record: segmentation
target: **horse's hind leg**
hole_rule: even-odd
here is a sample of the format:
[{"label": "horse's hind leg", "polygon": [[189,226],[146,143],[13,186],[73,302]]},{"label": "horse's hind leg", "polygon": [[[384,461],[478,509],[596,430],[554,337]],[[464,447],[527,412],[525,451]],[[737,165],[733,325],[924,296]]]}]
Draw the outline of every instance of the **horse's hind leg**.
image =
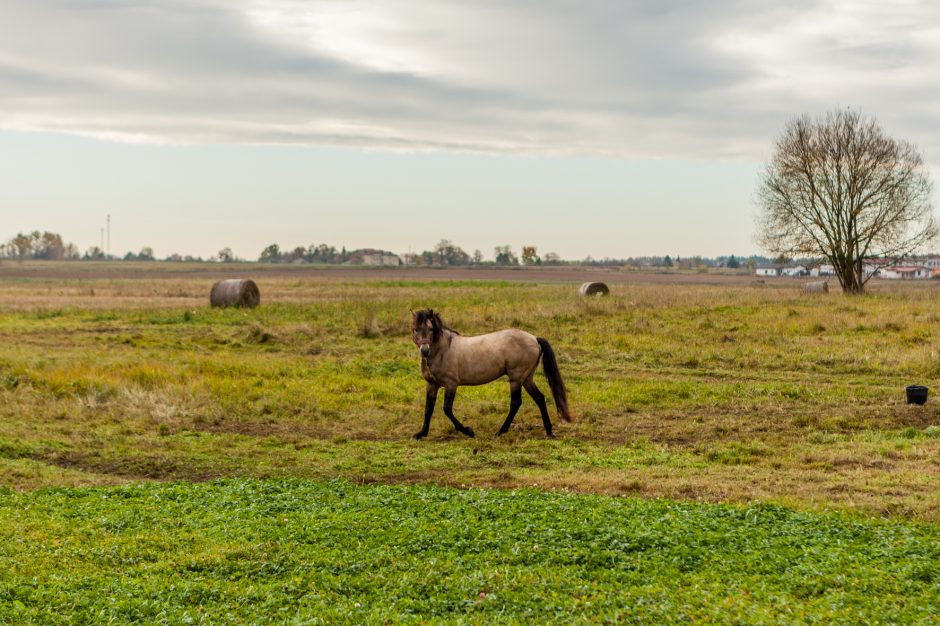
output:
[{"label": "horse's hind leg", "polygon": [[548,438],[554,438],[552,430],[552,425],[550,420],[544,395],[538,388],[532,377],[525,381],[524,386],[527,392],[536,403],[540,411],[544,427]]},{"label": "horse's hind leg", "polygon": [[507,417],[502,426],[497,433],[497,437],[508,432],[508,431],[522,402],[521,395],[521,385],[517,382],[510,381],[510,389],[511,393],[510,402],[510,409]]},{"label": "horse's hind leg", "polygon": [[453,412],[453,404],[456,394],[456,389],[451,390],[445,390],[444,409],[445,415],[450,419],[457,431],[469,437],[474,437],[475,435],[473,430],[469,426],[465,426],[458,421]]}]

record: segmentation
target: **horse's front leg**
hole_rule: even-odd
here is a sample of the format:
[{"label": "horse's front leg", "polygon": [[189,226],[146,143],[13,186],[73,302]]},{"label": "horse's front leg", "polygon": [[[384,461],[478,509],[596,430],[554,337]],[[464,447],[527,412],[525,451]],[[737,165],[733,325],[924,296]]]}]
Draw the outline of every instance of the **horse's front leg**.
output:
[{"label": "horse's front leg", "polygon": [[426,390],[426,402],[423,426],[421,430],[413,436],[415,440],[420,440],[428,435],[430,422],[434,409],[439,389],[439,385],[427,381]]},{"label": "horse's front leg", "polygon": [[468,426],[464,426],[458,421],[453,412],[453,405],[456,394],[456,388],[445,390],[444,409],[445,415],[450,419],[457,431],[469,437],[474,437],[475,435],[473,430]]}]

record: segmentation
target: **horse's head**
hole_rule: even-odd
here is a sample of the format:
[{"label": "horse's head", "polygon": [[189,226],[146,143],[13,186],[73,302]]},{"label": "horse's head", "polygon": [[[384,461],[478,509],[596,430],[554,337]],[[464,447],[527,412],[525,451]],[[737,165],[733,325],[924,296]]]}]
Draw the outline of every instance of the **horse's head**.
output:
[{"label": "horse's head", "polygon": [[412,326],[412,338],[423,358],[429,358],[432,346],[440,336],[443,326],[439,315],[434,313],[432,309],[424,309],[413,313]]}]

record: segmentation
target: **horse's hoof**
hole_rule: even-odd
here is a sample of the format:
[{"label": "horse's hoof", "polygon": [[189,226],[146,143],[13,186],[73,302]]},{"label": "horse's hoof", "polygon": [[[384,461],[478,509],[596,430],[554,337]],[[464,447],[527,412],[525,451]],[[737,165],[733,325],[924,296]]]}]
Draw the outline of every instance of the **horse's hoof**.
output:
[{"label": "horse's hoof", "polygon": [[422,431],[417,433],[413,435],[413,439],[416,440],[421,440],[428,434]]},{"label": "horse's hoof", "polygon": [[551,439],[556,439],[556,437],[552,432],[548,432],[547,434],[546,432],[546,438]]},{"label": "horse's hoof", "polygon": [[495,438],[499,438],[507,432],[509,432],[504,430],[499,430],[494,436]]},{"label": "horse's hoof", "polygon": [[475,433],[471,427],[465,427],[463,431],[461,432],[468,437],[473,438],[475,437]]}]

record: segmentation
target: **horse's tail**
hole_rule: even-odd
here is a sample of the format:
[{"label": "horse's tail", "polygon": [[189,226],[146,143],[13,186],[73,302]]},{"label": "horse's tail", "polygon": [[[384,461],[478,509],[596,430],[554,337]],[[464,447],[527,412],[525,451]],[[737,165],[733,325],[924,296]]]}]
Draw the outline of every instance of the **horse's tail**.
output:
[{"label": "horse's tail", "polygon": [[571,422],[572,418],[569,411],[566,388],[560,373],[555,356],[554,351],[547,340],[539,337],[537,340],[542,352],[542,357],[543,369],[549,384],[558,413],[566,421]]}]

